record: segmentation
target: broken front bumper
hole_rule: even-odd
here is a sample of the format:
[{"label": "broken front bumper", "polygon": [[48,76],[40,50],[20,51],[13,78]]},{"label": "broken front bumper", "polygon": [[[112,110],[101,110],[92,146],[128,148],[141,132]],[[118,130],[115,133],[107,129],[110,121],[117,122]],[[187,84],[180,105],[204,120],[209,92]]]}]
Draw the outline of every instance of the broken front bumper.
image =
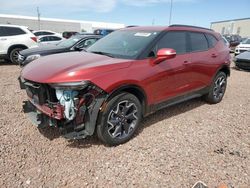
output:
[{"label": "broken front bumper", "polygon": [[89,92],[93,91],[92,96],[94,96],[90,103],[87,96],[90,96],[86,94],[86,98],[85,95],[79,96],[79,103],[76,107],[77,116],[72,121],[67,119],[64,114],[65,107],[61,105],[58,101],[52,100],[48,100],[52,97],[47,95],[53,95],[54,90],[49,89],[47,85],[37,83],[33,83],[28,81],[23,80],[19,77],[20,87],[25,89],[28,96],[28,101],[24,101],[24,111],[35,125],[39,128],[54,127],[58,127],[64,137],[70,139],[77,139],[84,138],[87,136],[93,135],[94,133],[98,117],[101,107],[103,103],[107,98],[108,94],[94,86],[93,86]]}]

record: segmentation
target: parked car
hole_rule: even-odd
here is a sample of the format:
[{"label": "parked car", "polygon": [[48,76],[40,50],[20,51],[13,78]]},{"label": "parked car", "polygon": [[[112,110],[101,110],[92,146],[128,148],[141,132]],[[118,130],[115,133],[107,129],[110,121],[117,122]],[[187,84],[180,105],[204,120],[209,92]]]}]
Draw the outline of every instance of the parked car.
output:
[{"label": "parked car", "polygon": [[62,33],[62,36],[67,39],[77,34],[78,34],[78,32],[72,31],[66,31]]},{"label": "parked car", "polygon": [[42,36],[53,35],[62,36],[62,35],[53,31],[45,30],[40,30],[36,31],[33,31],[33,34],[38,37]]},{"label": "parked car", "polygon": [[236,67],[237,67],[241,69],[248,70],[250,71],[250,50],[249,50],[247,51],[246,51],[240,54],[235,57],[235,63]]},{"label": "parked car", "polygon": [[230,48],[230,44],[227,39],[223,36],[222,37],[222,38],[225,44],[228,48]]},{"label": "parked car", "polygon": [[114,32],[101,39],[87,49],[87,52],[78,53],[76,52],[60,54],[45,57],[37,60],[24,67],[21,74],[21,81],[25,86],[29,100],[24,107],[26,113],[30,114],[34,123],[41,128],[52,126],[59,127],[65,137],[78,139],[93,135],[96,130],[98,138],[109,145],[116,145],[121,144],[131,139],[140,124],[142,118],[162,108],[193,98],[203,96],[206,101],[213,104],[218,103],[222,100],[227,87],[227,78],[230,74],[230,57],[229,50],[224,43],[221,35],[209,29],[191,26],[173,25],[169,27],[134,27],[122,29]]},{"label": "parked car", "polygon": [[239,44],[235,49],[235,55],[237,55],[243,52],[250,50],[250,38],[248,38],[246,39]]},{"label": "parked car", "polygon": [[54,45],[59,43],[63,40],[65,39],[59,36],[53,35],[45,35],[47,36],[42,36],[38,37],[38,42],[39,46],[43,45],[54,44]]},{"label": "parked car", "polygon": [[94,34],[99,35],[105,36],[113,32],[115,30],[109,29],[96,29],[95,31],[94,29]]},{"label": "parked car", "polygon": [[240,44],[241,40],[241,37],[238,35],[224,35],[225,39],[226,38],[230,45],[231,52],[234,52],[236,46]]},{"label": "parked car", "polygon": [[101,36],[95,35],[77,35],[62,41],[56,45],[42,46],[41,46],[37,48],[29,49],[21,51],[19,55],[19,62],[20,66],[24,66],[38,58],[42,56],[66,52],[80,51],[88,47],[94,43],[101,38]]},{"label": "parked car", "polygon": [[10,60],[12,63],[17,64],[18,62],[18,55],[20,51],[24,49],[37,47],[37,38],[30,32],[28,28],[24,26],[10,25],[2,25],[1,23],[0,28],[0,57],[1,59]]}]

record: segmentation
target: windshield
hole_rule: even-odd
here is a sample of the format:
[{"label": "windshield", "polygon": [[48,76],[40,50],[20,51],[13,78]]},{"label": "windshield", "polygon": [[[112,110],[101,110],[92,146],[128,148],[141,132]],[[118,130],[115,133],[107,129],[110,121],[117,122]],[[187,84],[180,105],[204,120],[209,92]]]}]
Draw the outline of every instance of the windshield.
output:
[{"label": "windshield", "polygon": [[246,39],[241,43],[244,44],[250,44],[250,38]]},{"label": "windshield", "polygon": [[57,46],[62,47],[71,47],[77,43],[81,38],[80,36],[74,36],[70,38],[62,41],[63,42],[58,43]]},{"label": "windshield", "polygon": [[109,55],[111,57],[129,59],[134,59],[146,48],[148,44],[154,40],[159,33],[160,32],[152,31],[137,31],[119,30],[121,31],[116,31],[112,33],[101,39],[91,46],[87,51],[89,52],[101,54],[105,55]]}]

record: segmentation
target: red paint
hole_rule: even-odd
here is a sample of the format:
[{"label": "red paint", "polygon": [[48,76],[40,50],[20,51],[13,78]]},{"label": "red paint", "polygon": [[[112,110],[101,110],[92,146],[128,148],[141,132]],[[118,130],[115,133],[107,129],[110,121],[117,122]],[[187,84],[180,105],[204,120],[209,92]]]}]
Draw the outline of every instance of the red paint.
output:
[{"label": "red paint", "polygon": [[[202,88],[202,87],[209,86],[218,69],[224,65],[229,66],[230,60],[229,52],[221,40],[220,40],[215,47],[207,51],[201,52],[188,53],[183,55],[174,55],[174,50],[169,49],[161,51],[160,50],[158,55],[164,56],[164,60],[158,63],[153,63],[156,58],[150,58],[142,60],[131,60],[111,58],[106,56],[82,52],[75,52],[64,54],[59,54],[40,58],[33,63],[28,64],[22,71],[22,77],[28,80],[40,83],[49,83],[72,82],[86,80],[90,81],[109,93],[121,86],[131,84],[136,85],[144,90],[147,96],[147,104],[154,104],[185,93]],[[180,27],[176,28],[150,27],[143,27],[137,30],[176,30],[200,31],[200,29]],[[211,33],[219,39],[219,35],[211,31],[207,31],[201,30],[203,32]],[[127,28],[127,30],[132,30],[136,28]],[[163,54],[170,53],[167,57]]]}]

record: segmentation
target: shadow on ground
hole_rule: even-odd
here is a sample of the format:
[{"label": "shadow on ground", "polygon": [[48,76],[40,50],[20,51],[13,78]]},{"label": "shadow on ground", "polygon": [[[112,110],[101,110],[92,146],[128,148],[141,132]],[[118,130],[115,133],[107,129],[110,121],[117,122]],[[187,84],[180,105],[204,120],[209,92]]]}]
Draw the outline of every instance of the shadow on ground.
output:
[{"label": "shadow on ground", "polygon": [[[197,98],[192,100],[175,105],[161,110],[156,112],[148,117],[144,118],[135,136],[139,136],[141,132],[142,133],[144,129],[154,124],[163,120],[171,118],[179,115],[188,111],[192,110],[205,104],[206,104],[201,98]],[[87,148],[92,146],[93,145],[99,145],[104,144],[100,141],[99,141],[96,135],[80,140],[70,140],[68,146],[74,148]],[[167,124],[166,127],[167,129]]]},{"label": "shadow on ground", "polygon": [[5,66],[7,65],[14,66],[12,65],[17,66],[19,65],[13,63],[12,62],[0,59],[0,66]]}]

